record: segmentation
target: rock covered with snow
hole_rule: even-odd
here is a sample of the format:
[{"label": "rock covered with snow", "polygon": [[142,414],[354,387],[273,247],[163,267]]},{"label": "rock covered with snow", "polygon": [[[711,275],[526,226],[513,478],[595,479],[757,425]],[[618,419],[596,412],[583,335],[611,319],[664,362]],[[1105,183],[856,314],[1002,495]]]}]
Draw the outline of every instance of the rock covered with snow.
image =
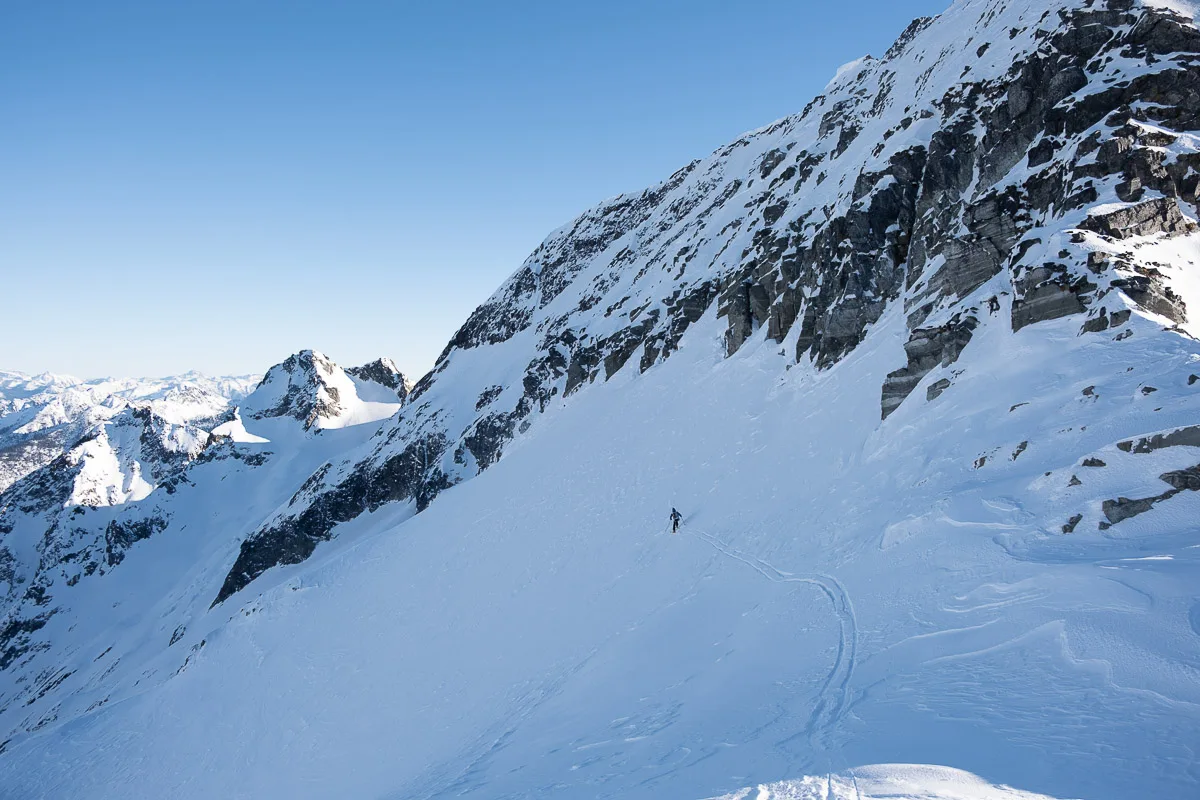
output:
[{"label": "rock covered with snow", "polygon": [[354,370],[344,370],[321,353],[310,350],[303,350],[270,369],[258,386],[239,406],[240,414],[249,420],[291,418],[300,422],[307,432],[377,421],[386,418],[397,411],[403,398],[404,378],[389,360],[382,359]]},{"label": "rock covered with snow", "polygon": [[453,337],[432,371],[414,387],[403,413],[381,430],[373,452],[317,476],[246,544],[219,598],[223,599],[274,563],[286,563],[330,537],[337,525],[388,503],[407,502],[418,512],[443,490],[491,466],[548,406],[594,382],[652,368],[678,350],[688,329],[710,312],[724,322],[723,348],[731,358],[750,341],[774,344],[791,365],[826,371],[855,351],[889,310],[902,308],[909,339],[893,371],[879,382],[882,417],[891,414],[933,373],[930,402],[953,383],[955,366],[984,317],[1006,318],[1013,330],[1064,316],[1079,316],[1087,333],[1134,309],[1186,325],[1186,295],[1200,304],[1193,279],[1175,280],[1152,254],[1167,238],[1194,253],[1200,161],[1200,31],[1178,11],[1128,0],[1081,2],[1070,0],[959,1],[944,16],[916,20],[884,55],[845,67],[803,112],[745,136],[648,190],[612,199],[553,233]]},{"label": "rock covered with snow", "polygon": [[347,369],[346,373],[361,382],[372,383],[392,389],[402,402],[412,390],[412,382],[402,373],[394,362],[389,358],[384,357],[360,366]]}]

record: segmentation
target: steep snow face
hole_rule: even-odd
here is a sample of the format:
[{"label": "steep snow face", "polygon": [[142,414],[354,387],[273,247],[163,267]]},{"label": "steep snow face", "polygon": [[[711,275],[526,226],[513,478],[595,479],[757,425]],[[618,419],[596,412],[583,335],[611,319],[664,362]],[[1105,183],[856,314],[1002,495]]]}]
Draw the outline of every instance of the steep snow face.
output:
[{"label": "steep snow face", "polygon": [[268,568],[335,536],[337,525],[393,502],[421,511],[442,491],[494,465],[553,402],[624,371],[644,372],[672,355],[691,326],[715,308],[727,356],[751,342],[778,348],[784,368],[828,369],[863,345],[888,309],[898,304],[905,314],[906,342],[879,386],[880,415],[891,415],[932,372],[926,402],[954,382],[957,362],[986,315],[1003,314],[1014,330],[1061,317],[1078,317],[1082,333],[1104,337],[1120,336],[1131,312],[1150,314],[1169,325],[1191,326],[1184,298],[1192,282],[1187,264],[1163,268],[1163,242],[1194,234],[1200,162],[1200,34],[1188,18],[1131,0],[959,0],[941,18],[915,20],[883,57],[848,64],[802,113],[747,135],[644,192],[616,197],[553,233],[452,338],[433,371],[414,387],[404,410],[379,431],[373,451],[342,460],[313,480],[247,542],[218,598],[224,599]]},{"label": "steep snow face", "polygon": [[[36,494],[56,473],[41,469],[0,498],[0,579],[8,594],[0,639],[0,783],[22,796],[477,797],[923,797],[1189,797],[1197,794],[1200,542],[1200,345],[1193,339],[1200,37],[1192,21],[1135,0],[962,0],[937,20],[917,20],[885,55],[845,68],[805,112],[750,134],[647,191],[608,201],[552,235],[462,328],[394,415],[378,424],[337,427],[366,378],[304,352],[277,368],[184,472],[138,502],[41,513]],[[667,529],[671,505],[686,513],[679,536]]]},{"label": "steep snow face", "polygon": [[48,373],[32,376],[17,372],[0,371],[0,493],[37,468],[49,463],[72,447],[88,430],[133,406],[147,408],[164,421],[179,426],[215,418],[252,390],[259,378],[251,376],[211,378],[195,373],[160,379],[104,379],[89,381]]}]

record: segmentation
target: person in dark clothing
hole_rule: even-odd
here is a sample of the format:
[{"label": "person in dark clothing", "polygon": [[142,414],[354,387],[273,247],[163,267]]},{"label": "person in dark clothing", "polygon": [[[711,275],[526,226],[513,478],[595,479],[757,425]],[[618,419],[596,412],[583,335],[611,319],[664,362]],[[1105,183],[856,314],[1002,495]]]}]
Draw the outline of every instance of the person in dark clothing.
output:
[{"label": "person in dark clothing", "polygon": [[675,508],[673,508],[670,517],[672,524],[672,532],[677,533],[682,516]]}]

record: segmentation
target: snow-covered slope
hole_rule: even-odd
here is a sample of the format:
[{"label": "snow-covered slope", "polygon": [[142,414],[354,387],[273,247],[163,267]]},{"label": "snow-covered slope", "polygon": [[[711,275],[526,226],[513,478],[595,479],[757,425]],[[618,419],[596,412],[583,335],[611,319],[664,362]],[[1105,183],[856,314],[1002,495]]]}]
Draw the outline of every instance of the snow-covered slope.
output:
[{"label": "snow-covered slope", "polygon": [[[322,797],[835,797],[1190,797],[1200,789],[1200,532],[1200,344],[1196,344],[1200,141],[1200,34],[1182,4],[1125,0],[959,0],[942,17],[916,21],[883,57],[849,64],[804,112],[749,134],[647,191],[612,199],[555,232],[463,326],[393,416],[379,420],[358,380],[378,381],[306,351],[275,368],[175,484],[121,507],[65,507],[51,516],[14,492],[51,474],[42,469],[1,497],[11,588],[0,636],[0,781],[25,796]],[[100,552],[111,537],[122,557],[88,572],[75,541]],[[673,504],[687,517],[678,537],[665,527]]]},{"label": "snow-covered slope", "polygon": [[[1172,12],[1134,3],[1018,2],[959,2],[942,18],[916,20],[882,59],[864,59],[839,74],[803,112],[748,135],[644,192],[612,199],[552,234],[490,300],[472,314],[370,453],[334,465],[248,540],[218,597],[223,600],[259,574],[336,535],[335,526],[386,503],[405,502],[418,512],[443,490],[491,466],[552,401],[625,370],[642,372],[671,356],[691,324],[716,309],[727,355],[751,340],[776,344],[786,363],[826,370],[859,346],[888,309],[900,303],[906,316],[907,343],[881,384],[882,414],[891,414],[932,370],[939,373],[926,391],[930,398],[954,381],[952,366],[987,314],[1008,320],[1014,329],[1063,316],[1088,315],[1081,324],[1089,333],[1119,335],[1131,301],[1170,324],[1186,324],[1186,300],[1200,301],[1185,266],[1196,261],[1195,203],[1200,162],[1197,111],[1199,49],[1194,26]],[[1178,250],[1165,272],[1155,247]]]},{"label": "snow-covered slope", "polygon": [[131,407],[148,408],[161,419],[175,426],[214,418],[252,390],[259,379],[255,376],[212,378],[195,373],[160,379],[106,379],[86,381],[71,377],[46,373],[34,376],[12,371],[0,371],[0,493],[23,476],[52,461],[73,445],[90,429]]}]

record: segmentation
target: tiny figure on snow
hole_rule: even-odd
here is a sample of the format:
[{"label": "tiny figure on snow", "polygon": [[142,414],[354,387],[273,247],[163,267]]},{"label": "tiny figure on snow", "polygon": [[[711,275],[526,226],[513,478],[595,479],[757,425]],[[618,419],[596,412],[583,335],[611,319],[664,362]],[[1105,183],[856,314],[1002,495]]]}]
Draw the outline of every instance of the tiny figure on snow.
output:
[{"label": "tiny figure on snow", "polygon": [[672,524],[672,532],[677,533],[682,516],[673,506],[670,517]]}]

